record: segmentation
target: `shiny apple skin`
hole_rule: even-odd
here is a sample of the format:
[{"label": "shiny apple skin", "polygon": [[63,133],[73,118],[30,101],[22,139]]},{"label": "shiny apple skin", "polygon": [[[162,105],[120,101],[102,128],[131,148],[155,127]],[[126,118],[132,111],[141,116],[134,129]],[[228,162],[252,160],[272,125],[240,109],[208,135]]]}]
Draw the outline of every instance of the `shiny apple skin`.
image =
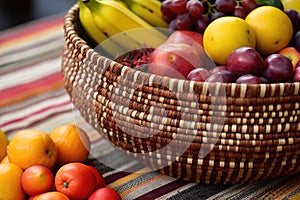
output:
[{"label": "shiny apple skin", "polygon": [[163,76],[169,77],[171,78],[186,79],[188,74],[194,69],[202,65],[202,61],[198,55],[197,51],[190,46],[186,44],[182,43],[168,43],[160,46],[155,49],[150,57],[150,61],[148,69],[150,73]]},{"label": "shiny apple skin", "polygon": [[194,47],[198,48],[198,45],[201,45],[203,48],[203,35],[197,32],[188,30],[178,30],[174,32],[173,32],[165,42],[166,43],[185,43]]}]

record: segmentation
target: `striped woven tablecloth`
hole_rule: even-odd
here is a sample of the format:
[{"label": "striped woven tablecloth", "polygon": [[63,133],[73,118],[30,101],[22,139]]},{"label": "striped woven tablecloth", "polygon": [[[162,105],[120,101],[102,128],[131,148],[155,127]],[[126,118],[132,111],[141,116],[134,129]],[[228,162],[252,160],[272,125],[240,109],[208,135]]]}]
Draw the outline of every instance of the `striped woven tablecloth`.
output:
[{"label": "striped woven tablecloth", "polygon": [[15,28],[0,32],[0,127],[10,138],[18,131],[24,129],[38,129],[49,133],[57,126],[68,123],[75,123],[87,131],[92,142],[92,146],[88,163],[93,165],[102,172],[109,187],[116,189],[124,199],[144,199],[148,200],[155,199],[181,199],[185,200],[192,199],[300,199],[300,174],[288,177],[245,184],[229,185],[211,185],[186,182],[161,174],[142,165],[127,156],[122,152],[116,149],[84,121],[70,100],[64,88],[61,72],[61,56],[63,44],[63,14],[34,21]]}]

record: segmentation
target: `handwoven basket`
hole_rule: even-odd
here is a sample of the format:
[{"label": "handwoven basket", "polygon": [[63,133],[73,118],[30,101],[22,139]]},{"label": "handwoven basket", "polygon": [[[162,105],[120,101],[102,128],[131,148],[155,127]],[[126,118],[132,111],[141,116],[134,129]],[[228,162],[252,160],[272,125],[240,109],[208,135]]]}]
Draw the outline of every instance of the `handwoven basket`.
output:
[{"label": "handwoven basket", "polygon": [[74,104],[88,123],[117,147],[154,168],[161,168],[160,172],[189,181],[216,184],[232,184],[290,175],[300,172],[300,83],[286,83],[253,85],[216,83],[205,83],[167,78],[135,70],[102,56],[92,48],[80,25],[78,17],[79,7],[76,3],[67,13],[64,20],[65,42],[62,64],[65,86]]}]

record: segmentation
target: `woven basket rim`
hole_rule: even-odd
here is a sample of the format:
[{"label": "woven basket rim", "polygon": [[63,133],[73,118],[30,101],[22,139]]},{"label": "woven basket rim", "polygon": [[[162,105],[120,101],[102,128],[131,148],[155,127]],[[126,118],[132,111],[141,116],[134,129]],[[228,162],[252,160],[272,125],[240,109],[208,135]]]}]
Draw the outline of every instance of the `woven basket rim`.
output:
[{"label": "woven basket rim", "polygon": [[[213,83],[193,81],[181,79],[172,78],[149,73],[141,71],[139,71],[140,74],[146,77],[152,76],[152,78],[156,79],[160,82],[180,82],[184,85],[189,85],[191,84],[196,86],[211,85],[220,85],[220,84],[226,88],[247,88],[253,91],[258,88],[262,87],[266,91],[270,90],[274,90],[274,88],[284,88],[282,87],[295,88],[300,88],[300,82],[273,83],[250,84],[230,83]],[[74,35],[70,38],[72,43],[76,44],[78,46],[82,46],[89,51],[92,51],[93,56],[102,57],[114,63],[115,67],[122,68],[126,68],[126,73],[132,74],[138,71],[126,65],[119,64],[115,61],[101,55],[90,46],[89,46],[88,42],[83,39],[82,35],[83,33],[78,34],[78,26],[76,26],[76,23],[80,23],[78,17],[74,19],[74,13],[79,13],[79,4],[75,3],[67,13],[65,17],[65,31],[70,32]],[[68,23],[66,20],[71,18],[73,19],[72,23]],[[293,94],[296,96],[300,94],[300,91]],[[282,94],[283,97],[286,94]],[[88,39],[86,36],[85,34],[85,38]]]}]

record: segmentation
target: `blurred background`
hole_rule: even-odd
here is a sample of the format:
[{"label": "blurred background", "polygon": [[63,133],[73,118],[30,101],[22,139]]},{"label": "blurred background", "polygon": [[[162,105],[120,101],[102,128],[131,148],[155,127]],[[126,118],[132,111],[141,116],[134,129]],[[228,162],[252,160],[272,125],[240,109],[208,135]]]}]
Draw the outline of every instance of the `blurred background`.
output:
[{"label": "blurred background", "polygon": [[78,1],[76,0],[0,0],[0,31],[22,24],[35,19],[41,18],[64,13],[74,4]]}]

